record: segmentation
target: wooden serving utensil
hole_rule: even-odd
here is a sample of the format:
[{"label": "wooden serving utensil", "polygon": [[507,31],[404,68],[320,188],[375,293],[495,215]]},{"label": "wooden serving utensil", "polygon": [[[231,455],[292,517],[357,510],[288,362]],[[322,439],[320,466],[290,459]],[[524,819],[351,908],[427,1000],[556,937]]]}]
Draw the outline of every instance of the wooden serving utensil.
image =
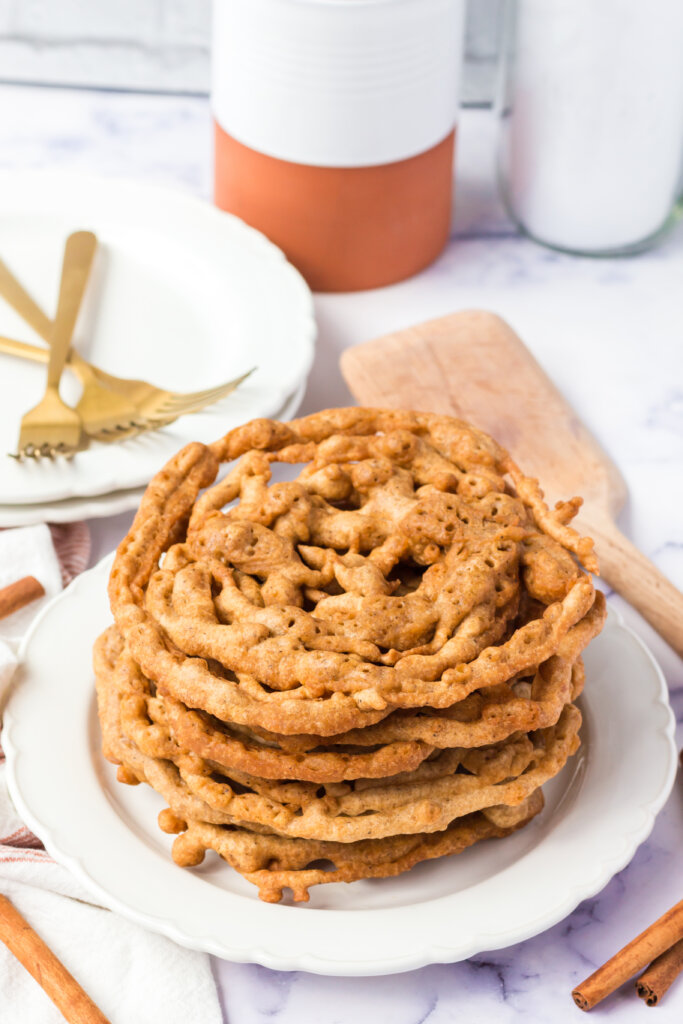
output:
[{"label": "wooden serving utensil", "polygon": [[356,399],[363,405],[423,410],[456,416],[471,421],[504,445],[526,473],[538,477],[550,503],[579,494],[585,500],[578,519],[578,529],[594,538],[601,574],[609,585],[630,602],[678,653],[683,657],[683,595],[619,530],[614,522],[627,497],[627,487],[618,469],[582,423],[514,331],[500,318],[485,311],[467,311],[444,317],[347,349],[341,356],[342,373]]},{"label": "wooden serving utensil", "polygon": [[18,911],[7,897],[0,895],[0,939],[33,977],[60,1011],[69,1024],[110,1024],[109,1019],[105,1017],[78,983]]}]

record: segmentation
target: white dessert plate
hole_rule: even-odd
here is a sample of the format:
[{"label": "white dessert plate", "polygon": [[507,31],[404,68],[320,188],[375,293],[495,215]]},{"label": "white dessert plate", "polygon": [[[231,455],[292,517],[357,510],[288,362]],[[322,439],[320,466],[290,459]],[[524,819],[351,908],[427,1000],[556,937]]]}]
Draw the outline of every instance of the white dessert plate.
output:
[{"label": "white dessert plate", "polygon": [[[64,240],[73,229],[93,229],[100,244],[74,341],[81,352],[104,369],[122,377],[144,379],[167,389],[184,392],[211,387],[255,367],[255,371],[233,394],[201,414],[183,417],[162,431],[118,445],[94,444],[71,459],[17,462],[3,455],[16,449],[20,416],[40,399],[46,378],[42,366],[0,354],[0,504],[25,505],[96,496],[141,487],[183,445],[191,440],[210,441],[250,418],[273,415],[308,375],[314,352],[315,327],[311,294],[302,277],[270,241],[238,219],[192,197],[165,188],[111,179],[47,172],[0,173],[0,255],[50,316],[56,307]],[[0,334],[44,345],[17,314],[0,299]],[[66,378],[62,393],[69,399],[78,397],[78,386]]]},{"label": "white dessert plate", "polygon": [[[43,522],[56,523],[65,523],[114,515],[135,509],[139,506],[145,487],[138,487],[90,497],[79,497],[41,504],[26,504],[0,505],[0,528],[32,525]],[[306,389],[307,379],[304,379],[296,392],[288,398],[283,407],[272,414],[273,418],[288,420],[294,417],[301,403]],[[217,433],[214,440],[221,435]]]},{"label": "white dessert plate", "polygon": [[102,904],[183,944],[232,960],[333,975],[378,975],[408,970],[433,962],[454,962],[484,950],[501,948],[541,932],[569,914],[581,900],[598,892],[629,860],[649,832],[672,787],[676,766],[672,716],[662,673],[643,643],[611,612],[605,629],[586,652],[587,685],[581,704],[584,718],[582,750],[545,789],[546,808],[528,827],[507,838],[480,843],[459,856],[424,863],[398,878],[314,887],[308,905],[273,905],[260,902],[254,888],[213,854],[197,869],[180,869],[170,858],[171,838],[159,831],[155,819],[164,802],[147,786],[127,787],[116,783],[114,769],[101,756],[91,660],[92,642],[111,620],[105,591],[111,556],[77,580],[41,614],[23,648],[23,663],[5,713],[3,744],[8,759],[10,793],[20,813],[55,858],[67,866]]}]

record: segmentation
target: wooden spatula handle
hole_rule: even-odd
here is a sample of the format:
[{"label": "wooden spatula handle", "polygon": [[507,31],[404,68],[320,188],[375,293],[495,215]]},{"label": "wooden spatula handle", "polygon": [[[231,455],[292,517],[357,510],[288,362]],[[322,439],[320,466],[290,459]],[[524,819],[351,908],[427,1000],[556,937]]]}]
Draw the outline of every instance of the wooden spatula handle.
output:
[{"label": "wooden spatula handle", "polygon": [[583,516],[577,527],[583,532],[593,537],[599,562],[601,575],[607,583],[640,612],[643,616],[679,655],[683,658],[683,594],[622,534],[614,523],[607,517],[589,521]]},{"label": "wooden spatula handle", "polygon": [[8,899],[0,894],[0,939],[34,978],[57,1007],[69,1024],[111,1024],[101,1012],[78,983]]}]

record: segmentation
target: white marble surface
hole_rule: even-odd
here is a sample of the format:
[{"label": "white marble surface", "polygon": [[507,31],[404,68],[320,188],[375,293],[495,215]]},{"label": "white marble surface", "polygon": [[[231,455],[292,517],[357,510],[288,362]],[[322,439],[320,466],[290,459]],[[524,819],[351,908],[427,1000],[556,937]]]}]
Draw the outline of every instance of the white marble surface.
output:
[{"label": "white marble surface", "polygon": [[[632,259],[595,261],[561,256],[516,236],[496,202],[492,182],[492,119],[487,111],[466,111],[460,132],[457,210],[451,244],[435,266],[405,284],[365,294],[315,297],[320,330],[319,350],[302,411],[348,402],[349,396],[336,368],[339,354],[347,345],[453,310],[476,306],[495,310],[510,321],[622,469],[632,495],[621,524],[634,541],[681,588],[683,582],[683,227],[673,232],[657,250]],[[214,961],[226,1017],[233,1024],[385,1024],[442,1024],[456,1020],[505,1024],[580,1020],[569,994],[574,984],[683,895],[683,794],[678,783],[649,840],[598,897],[582,904],[571,916],[546,933],[508,950],[482,954],[462,964],[430,967],[404,975],[373,979],[334,979]],[[210,140],[208,104],[200,99],[2,87],[0,91],[0,167],[59,166],[170,183],[208,197],[210,189]],[[683,740],[683,665],[631,609],[616,597],[612,599],[657,654],[668,678]],[[593,1013],[598,1020],[641,1021],[645,1009],[629,986]],[[125,531],[129,515],[93,522],[94,558],[111,549]],[[683,1020],[683,980],[657,1011],[662,1023]]]}]

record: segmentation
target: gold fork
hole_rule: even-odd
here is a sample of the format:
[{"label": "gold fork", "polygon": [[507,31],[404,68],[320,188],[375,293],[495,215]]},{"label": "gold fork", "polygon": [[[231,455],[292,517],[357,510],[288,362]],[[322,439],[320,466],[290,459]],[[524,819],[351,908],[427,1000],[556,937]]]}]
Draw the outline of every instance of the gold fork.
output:
[{"label": "gold fork", "polygon": [[82,427],[80,416],[62,400],[59,394],[59,385],[71,342],[72,336],[96,249],[96,238],[91,232],[81,231],[68,236],[65,246],[57,312],[51,331],[46,387],[43,399],[22,417],[17,457],[53,457],[58,454],[71,455],[81,447]]},{"label": "gold fork", "polygon": [[[253,368],[233,380],[203,391],[180,393],[166,391],[146,382],[120,378],[109,374],[85,360],[72,349],[68,365],[83,384],[83,393],[76,407],[83,421],[84,428],[89,436],[102,441],[120,440],[130,435],[157,429],[170,423],[180,416],[199,411],[227,396],[254,372]],[[0,335],[0,352],[36,362],[47,363],[49,358],[49,350]],[[136,402],[125,397],[130,395]]]},{"label": "gold fork", "polygon": [[[76,411],[81,419],[84,431],[90,438],[105,442],[120,441],[152,429],[158,429],[172,422],[174,418],[151,420],[143,418],[136,407],[124,397],[100,384],[97,380],[89,364],[72,349],[72,356],[68,365],[78,377],[83,387],[81,396],[76,406]],[[0,336],[0,352],[39,363],[47,363],[49,359],[49,350],[21,342],[11,338]]]},{"label": "gold fork", "polygon": [[[178,393],[161,389],[144,381],[122,378],[106,373],[83,358],[72,347],[68,359],[68,365],[78,377],[84,389],[76,409],[80,415],[88,435],[101,441],[118,441],[146,430],[158,429],[182,415],[198,411],[222,399],[233,391],[252,373],[253,369],[235,379],[205,390],[186,393]],[[50,320],[5,264],[0,259],[0,294],[33,328],[42,337],[49,341],[52,324]],[[23,358],[46,362],[50,356],[47,350],[7,338],[0,338],[0,351]]]},{"label": "gold fork", "polygon": [[[88,436],[98,439],[108,440],[114,437],[119,440],[134,433],[145,426],[135,407],[122,396],[108,390],[97,382],[87,363],[80,358],[76,350],[71,348],[68,359],[71,369],[76,373],[83,386],[82,394],[76,408]],[[52,330],[52,322],[5,264],[0,259],[0,294],[30,325],[42,337],[49,342]],[[47,363],[49,359],[49,350],[27,345],[9,338],[0,338],[0,350],[7,354]]]}]

